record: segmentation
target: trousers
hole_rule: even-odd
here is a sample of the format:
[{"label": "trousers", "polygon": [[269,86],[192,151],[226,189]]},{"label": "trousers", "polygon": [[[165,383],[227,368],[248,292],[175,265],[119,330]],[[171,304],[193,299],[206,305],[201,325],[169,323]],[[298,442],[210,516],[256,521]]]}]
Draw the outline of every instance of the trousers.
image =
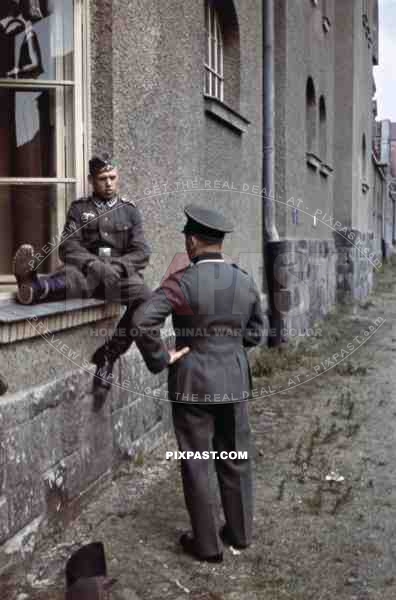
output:
[{"label": "trousers", "polygon": [[151,297],[152,291],[145,285],[142,274],[138,271],[127,277],[121,277],[118,284],[110,288],[106,287],[103,282],[94,281],[84,276],[79,269],[73,266],[67,266],[51,275],[40,278],[41,286],[44,278],[48,285],[49,291],[46,301],[57,300],[63,300],[79,298],[94,298],[125,305],[126,309],[111,338],[106,344],[106,354],[111,358],[115,359],[127,351],[136,338],[132,325],[133,314],[137,307]]},{"label": "trousers", "polygon": [[[203,452],[212,450],[222,452],[242,451],[247,452],[247,458],[219,458],[214,461],[226,525],[236,544],[247,545],[251,542],[253,514],[253,488],[251,452],[251,435],[249,423],[247,402],[243,402],[206,405],[182,402],[178,403],[173,402],[172,407],[173,422],[179,449],[183,451]],[[206,557],[220,553],[222,549],[214,504],[214,495],[210,488],[210,460],[202,458],[192,459],[181,459],[181,471],[185,502],[190,518],[197,550]]]}]

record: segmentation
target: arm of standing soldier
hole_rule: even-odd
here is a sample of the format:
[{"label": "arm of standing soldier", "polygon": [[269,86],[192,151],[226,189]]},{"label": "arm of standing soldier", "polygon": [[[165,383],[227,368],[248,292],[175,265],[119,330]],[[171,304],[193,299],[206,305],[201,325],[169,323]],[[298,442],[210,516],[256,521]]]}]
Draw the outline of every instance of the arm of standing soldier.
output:
[{"label": "arm of standing soldier", "polygon": [[127,247],[126,247],[122,256],[111,259],[111,264],[120,267],[123,272],[124,276],[130,276],[137,270],[143,270],[149,262],[151,251],[149,246],[145,239],[142,220],[140,212],[136,207],[132,207],[133,212],[132,217],[132,225]]},{"label": "arm of standing soldier", "polygon": [[150,299],[138,307],[133,316],[133,328],[138,331],[136,343],[149,370],[154,373],[158,373],[181,358],[189,351],[188,346],[177,351],[172,350],[168,350],[166,344],[162,341],[160,329],[170,314],[175,311],[182,310],[186,303],[186,298],[177,277],[171,276],[162,283],[161,287],[154,291]]},{"label": "arm of standing soldier", "polygon": [[251,298],[251,310],[244,334],[243,341],[243,345],[248,348],[259,345],[263,336],[264,322],[264,318],[262,310],[260,295],[256,285],[252,278],[250,290]]},{"label": "arm of standing soldier", "polygon": [[73,203],[68,212],[66,222],[62,234],[62,238],[59,247],[59,257],[64,263],[74,265],[84,272],[89,263],[97,259],[96,255],[89,251],[83,244],[83,238],[82,229],[84,225],[81,221],[81,213],[77,205]]}]

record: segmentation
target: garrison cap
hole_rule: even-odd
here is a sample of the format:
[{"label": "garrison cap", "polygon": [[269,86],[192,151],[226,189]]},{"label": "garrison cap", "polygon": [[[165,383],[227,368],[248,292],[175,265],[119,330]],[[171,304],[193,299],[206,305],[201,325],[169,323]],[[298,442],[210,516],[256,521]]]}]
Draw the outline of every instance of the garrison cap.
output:
[{"label": "garrison cap", "polygon": [[109,171],[117,168],[115,163],[108,153],[106,153],[100,156],[93,156],[89,161],[89,172],[91,176],[95,176],[103,171]]},{"label": "garrison cap", "polygon": [[194,205],[189,205],[185,207],[184,211],[187,217],[187,222],[183,230],[184,234],[194,234],[208,241],[220,241],[224,238],[225,234],[233,231],[232,225],[226,221],[222,214],[214,210]]}]

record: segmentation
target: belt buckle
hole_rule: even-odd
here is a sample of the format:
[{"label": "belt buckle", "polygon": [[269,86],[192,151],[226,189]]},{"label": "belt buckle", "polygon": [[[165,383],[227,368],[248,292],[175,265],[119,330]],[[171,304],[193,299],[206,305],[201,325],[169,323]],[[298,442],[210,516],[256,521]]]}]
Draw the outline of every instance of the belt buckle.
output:
[{"label": "belt buckle", "polygon": [[99,247],[98,252],[98,256],[101,257],[111,257],[111,248],[109,247]]}]

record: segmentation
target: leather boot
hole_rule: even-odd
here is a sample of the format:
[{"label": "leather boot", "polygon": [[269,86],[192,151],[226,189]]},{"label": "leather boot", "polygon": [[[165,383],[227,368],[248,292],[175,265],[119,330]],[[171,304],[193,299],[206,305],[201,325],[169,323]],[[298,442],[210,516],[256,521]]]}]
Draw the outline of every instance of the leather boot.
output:
[{"label": "leather boot", "polygon": [[94,398],[94,410],[100,410],[105,402],[112,384],[112,375],[114,364],[118,357],[111,351],[109,346],[107,343],[97,349],[93,355],[91,361],[96,365],[96,369],[93,381],[92,391]]},{"label": "leather boot", "polygon": [[66,295],[66,277],[64,272],[54,273],[53,274],[39,277],[37,276],[35,254],[33,245],[27,244],[23,244],[18,249],[14,257],[14,274],[16,278],[18,287],[17,294],[17,298],[18,302],[25,305],[29,305],[41,302],[59,301],[65,299]]},{"label": "leather boot", "polygon": [[14,275],[17,281],[18,288],[16,298],[20,304],[29,305],[38,302],[46,296],[47,287],[41,282],[37,275],[36,268],[36,262],[34,256],[35,252],[33,246],[29,244],[23,244],[18,249],[14,257],[13,266]]}]

